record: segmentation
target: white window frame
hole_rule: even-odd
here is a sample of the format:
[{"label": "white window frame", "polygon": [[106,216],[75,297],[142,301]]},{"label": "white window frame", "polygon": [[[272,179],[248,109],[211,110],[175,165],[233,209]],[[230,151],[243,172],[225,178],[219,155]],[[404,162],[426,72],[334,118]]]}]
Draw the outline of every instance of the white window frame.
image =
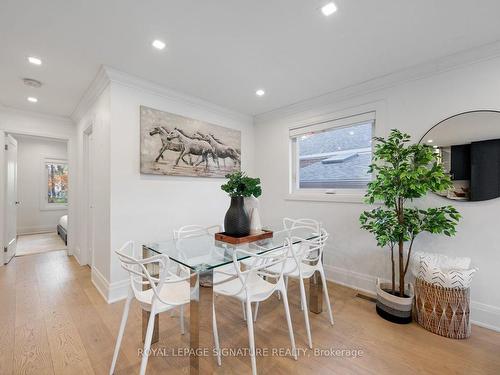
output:
[{"label": "white window frame", "polygon": [[40,210],[44,211],[55,210],[64,210],[68,209],[68,203],[48,203],[48,193],[47,189],[48,185],[48,177],[46,165],[47,163],[62,164],[66,164],[68,167],[68,175],[69,173],[69,164],[67,159],[61,159],[46,157],[41,157],[41,168],[40,201]]},{"label": "white window frame", "polygon": [[289,164],[290,168],[289,179],[289,190],[286,199],[291,200],[318,201],[350,202],[357,203],[362,203],[366,192],[366,188],[359,189],[343,188],[330,189],[324,188],[300,188],[298,179],[299,171],[297,138],[302,135],[314,132],[324,131],[337,128],[347,127],[372,121],[372,136],[375,136],[375,127],[377,114],[375,110],[369,110],[364,112],[352,112],[348,114],[327,117],[319,121],[293,126],[289,128]]}]

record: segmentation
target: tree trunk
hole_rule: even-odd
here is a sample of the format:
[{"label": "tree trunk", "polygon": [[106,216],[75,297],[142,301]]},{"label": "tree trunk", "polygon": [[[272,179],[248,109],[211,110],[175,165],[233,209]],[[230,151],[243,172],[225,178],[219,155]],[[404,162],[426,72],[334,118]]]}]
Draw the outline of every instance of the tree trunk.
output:
[{"label": "tree trunk", "polygon": [[391,248],[391,254],[392,272],[392,294],[395,295],[395,269],[394,252],[394,245],[392,245]]},{"label": "tree trunk", "polygon": [[399,244],[399,289],[400,297],[404,297],[405,280],[404,265],[404,243],[402,239],[400,239]]},{"label": "tree trunk", "polygon": [[[399,261],[399,289],[400,297],[404,297],[404,289],[405,285],[404,281],[405,277],[404,268],[404,243],[403,238],[400,238],[398,243]],[[404,222],[404,200],[400,197],[397,202],[397,209],[398,221],[401,226]]]}]

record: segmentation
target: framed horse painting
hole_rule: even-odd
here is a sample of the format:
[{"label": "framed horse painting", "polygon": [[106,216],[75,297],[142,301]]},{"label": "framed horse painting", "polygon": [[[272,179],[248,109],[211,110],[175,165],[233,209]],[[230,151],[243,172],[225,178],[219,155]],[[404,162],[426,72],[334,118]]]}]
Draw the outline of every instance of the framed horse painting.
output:
[{"label": "framed horse painting", "polygon": [[158,110],[140,105],[140,126],[141,136],[140,159],[140,172],[146,174],[205,177],[223,177],[227,174],[241,169],[241,132],[236,130],[171,113]]}]

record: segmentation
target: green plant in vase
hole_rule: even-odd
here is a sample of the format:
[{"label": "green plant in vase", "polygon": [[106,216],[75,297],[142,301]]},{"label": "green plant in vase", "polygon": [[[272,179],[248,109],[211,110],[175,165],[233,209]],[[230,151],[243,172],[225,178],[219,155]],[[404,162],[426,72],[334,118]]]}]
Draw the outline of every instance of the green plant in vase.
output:
[{"label": "green plant in vase", "polygon": [[[405,277],[407,273],[414,241],[420,233],[425,232],[450,236],[455,234],[460,215],[454,207],[449,205],[435,208],[421,208],[410,205],[413,200],[424,196],[429,192],[439,192],[449,189],[452,185],[450,177],[444,170],[434,149],[428,145],[418,144],[410,144],[410,136],[394,128],[387,139],[379,137],[373,139],[377,141],[373,155],[373,162],[370,166],[369,173],[375,173],[375,178],[368,185],[368,190],[365,197],[366,203],[373,204],[377,202],[383,202],[382,206],[363,212],[360,217],[361,227],[374,235],[379,247],[388,247],[391,255],[392,275],[390,290],[384,290],[394,297],[405,300]],[[411,301],[401,301],[408,316],[407,320],[411,321]],[[378,303],[378,313],[391,321],[391,313],[381,314]],[[396,284],[396,262],[399,279]],[[406,299],[413,297],[407,294]],[[378,295],[379,301],[382,296]]]},{"label": "green plant in vase", "polygon": [[236,237],[240,237],[247,236],[250,232],[250,219],[244,207],[244,197],[259,197],[262,193],[262,191],[259,178],[253,178],[249,177],[243,172],[238,171],[231,174],[225,175],[228,180],[225,184],[221,185],[221,189],[227,193],[231,198],[231,204],[225,216],[224,223],[224,230],[226,234]]},{"label": "green plant in vase", "polygon": [[229,180],[225,184],[221,185],[221,189],[227,193],[231,197],[238,197],[236,196],[248,197],[253,196],[257,198],[262,194],[262,190],[260,184],[260,179],[248,177],[245,172],[238,171],[231,174],[227,174],[225,177]]}]

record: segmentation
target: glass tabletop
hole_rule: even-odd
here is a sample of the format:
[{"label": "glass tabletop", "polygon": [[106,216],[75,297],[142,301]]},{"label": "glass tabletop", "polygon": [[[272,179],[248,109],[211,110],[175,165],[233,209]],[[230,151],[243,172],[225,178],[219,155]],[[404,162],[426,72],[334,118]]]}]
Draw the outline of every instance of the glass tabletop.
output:
[{"label": "glass tabletop", "polygon": [[[216,268],[233,262],[233,254],[235,249],[241,249],[258,254],[261,254],[282,247],[289,235],[288,231],[282,230],[273,232],[273,237],[259,241],[235,245],[220,241],[216,241],[213,234],[206,234],[198,236],[181,239],[173,239],[154,243],[144,244],[143,248],[159,254],[166,254],[174,261],[184,265],[195,271],[200,272]],[[302,228],[293,232],[293,236],[304,239],[312,239],[318,236],[311,230]],[[238,256],[239,260],[247,258],[247,256]],[[294,240],[294,242],[299,242],[299,240]]]}]

